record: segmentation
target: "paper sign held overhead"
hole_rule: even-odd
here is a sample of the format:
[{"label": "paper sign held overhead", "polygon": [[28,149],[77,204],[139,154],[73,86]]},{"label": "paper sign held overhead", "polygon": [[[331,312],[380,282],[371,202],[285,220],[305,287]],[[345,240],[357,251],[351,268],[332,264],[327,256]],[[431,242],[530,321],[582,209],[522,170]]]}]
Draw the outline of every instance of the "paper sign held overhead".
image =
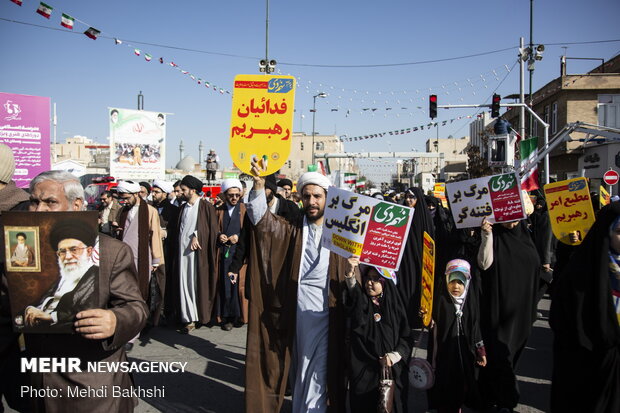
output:
[{"label": "paper sign held overhead", "polygon": [[[586,178],[581,177],[577,178],[548,184],[544,186],[544,190],[547,203],[549,216],[553,233],[556,238],[567,245],[576,245],[580,244],[595,221],[595,217],[587,183]],[[570,232],[577,232],[580,234],[578,243],[572,243],[569,238]]]},{"label": "paper sign held overhead", "polygon": [[250,162],[253,156],[257,157],[263,165],[267,167],[263,175],[268,175],[280,169],[288,159],[291,148],[291,137],[293,129],[295,78],[291,76],[239,75],[235,77],[233,97],[229,149],[234,164],[245,173],[251,173],[251,167]]},{"label": "paper sign held overhead", "polygon": [[507,173],[468,180],[447,184],[446,193],[457,228],[479,227],[485,217],[490,223],[509,222],[526,218],[518,176],[514,173]]},{"label": "paper sign held overhead", "polygon": [[359,255],[361,263],[378,266],[392,270],[398,269],[413,216],[413,209],[399,205],[393,204],[330,186],[327,196],[322,239],[322,245],[332,251],[347,258],[353,255]]}]

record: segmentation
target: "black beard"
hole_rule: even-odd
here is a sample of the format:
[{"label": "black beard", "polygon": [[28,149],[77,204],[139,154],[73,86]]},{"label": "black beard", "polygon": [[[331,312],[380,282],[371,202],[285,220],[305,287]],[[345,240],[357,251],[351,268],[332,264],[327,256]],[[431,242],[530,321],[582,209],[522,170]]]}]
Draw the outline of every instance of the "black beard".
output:
[{"label": "black beard", "polygon": [[310,208],[305,208],[304,210],[306,217],[310,222],[314,222],[319,219],[323,217],[324,213],[324,211],[320,211],[320,209],[317,216],[311,217],[308,214],[308,209]]},{"label": "black beard", "polygon": [[273,191],[272,191],[270,195],[268,196],[267,197],[267,204],[269,205],[272,201],[275,195]]}]

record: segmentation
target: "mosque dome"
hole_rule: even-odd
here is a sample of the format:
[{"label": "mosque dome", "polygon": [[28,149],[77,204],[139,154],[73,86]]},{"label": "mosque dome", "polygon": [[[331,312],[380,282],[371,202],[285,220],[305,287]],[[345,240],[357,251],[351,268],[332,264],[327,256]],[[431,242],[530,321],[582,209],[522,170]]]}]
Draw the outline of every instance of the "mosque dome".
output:
[{"label": "mosque dome", "polygon": [[177,163],[177,164],[175,168],[176,169],[184,171],[189,172],[193,171],[197,162],[195,160],[192,156],[187,156]]}]

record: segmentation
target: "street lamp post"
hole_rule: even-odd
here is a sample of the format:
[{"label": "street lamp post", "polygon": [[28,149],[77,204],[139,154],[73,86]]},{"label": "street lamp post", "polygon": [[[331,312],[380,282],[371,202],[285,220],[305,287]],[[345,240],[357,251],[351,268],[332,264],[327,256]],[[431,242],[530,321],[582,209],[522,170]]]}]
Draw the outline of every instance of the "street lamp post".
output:
[{"label": "street lamp post", "polygon": [[315,126],[316,104],[316,98],[318,97],[323,98],[327,97],[327,93],[321,92],[313,96],[313,111],[312,126],[312,159],[311,157],[312,163],[310,164],[314,165],[315,163]]}]

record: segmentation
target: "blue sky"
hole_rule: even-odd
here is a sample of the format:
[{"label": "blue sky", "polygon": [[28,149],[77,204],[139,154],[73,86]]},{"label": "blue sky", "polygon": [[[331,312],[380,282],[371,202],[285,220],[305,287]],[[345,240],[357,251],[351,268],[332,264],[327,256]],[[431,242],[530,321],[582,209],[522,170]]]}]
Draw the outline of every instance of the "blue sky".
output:
[{"label": "blue sky", "polygon": [[[0,20],[0,34],[3,40],[0,91],[52,97],[58,108],[58,140],[79,134],[104,142],[108,134],[107,106],[135,108],[138,91],[144,92],[146,110],[174,113],[168,120],[167,167],[179,161],[178,144],[183,138],[187,153],[197,158],[199,140],[220,152],[224,165],[231,165],[228,149],[231,98],[199,85],[168,65],[156,62],[159,56],[220,88],[231,89],[235,74],[258,74],[257,63],[265,54],[265,1],[92,1],[46,0],[54,9],[50,21],[35,13],[39,1],[24,0],[21,8],[8,0],[0,0],[0,18],[27,23],[27,25]],[[398,130],[428,124],[427,96],[437,92],[440,104],[486,103],[494,90],[502,96],[518,92],[517,48],[520,35],[529,41],[529,1],[457,1],[425,2],[403,1],[300,1],[270,0],[269,57],[278,61],[278,71],[299,77],[294,131],[312,132],[312,94],[327,92],[327,99],[317,99],[316,133],[355,136]],[[616,16],[620,15],[620,2],[612,0],[570,1],[534,1],[534,42],[547,45],[543,60],[537,63],[534,79],[534,91],[559,75],[559,59],[568,45],[567,56],[609,59],[620,52],[620,42],[573,45],[568,43],[620,39]],[[347,151],[423,150],[425,141],[436,136],[435,129],[344,144]],[[507,49],[512,49],[471,58],[424,64],[370,67],[316,67],[311,65],[379,65],[436,60]],[[467,118],[440,128],[439,137],[468,135]],[[394,162],[380,161],[366,171],[378,180],[393,170]],[[32,26],[60,29],[60,14],[64,12],[78,19],[73,33]],[[87,27],[82,22],[102,30],[102,36],[122,38],[122,45],[115,45],[114,40],[102,37],[94,41],[81,34]],[[597,62],[569,61],[568,73],[584,73],[595,66]],[[475,114],[476,109],[439,111],[439,121]],[[151,63],[134,55],[130,44],[153,56]]]}]

